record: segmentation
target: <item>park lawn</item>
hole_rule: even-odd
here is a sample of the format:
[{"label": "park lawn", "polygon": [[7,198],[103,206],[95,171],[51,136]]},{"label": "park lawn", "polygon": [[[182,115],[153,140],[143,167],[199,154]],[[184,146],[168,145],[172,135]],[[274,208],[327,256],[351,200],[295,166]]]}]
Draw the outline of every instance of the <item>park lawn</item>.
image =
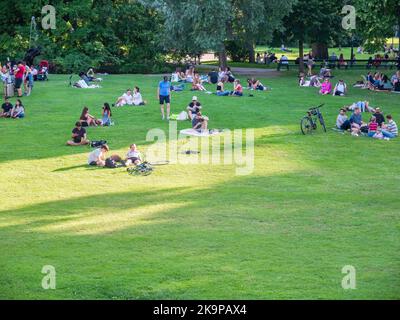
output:
[{"label": "park lawn", "polygon": [[[220,97],[198,93],[205,114],[211,118],[210,127],[231,129],[255,128],[255,167],[252,175],[236,176],[236,165],[192,165],[174,164],[157,168],[153,176],[132,178],[124,169],[96,169],[85,166],[89,147],[69,148],[64,145],[84,105],[89,106],[92,114],[99,116],[102,102],[111,102],[128,87],[139,85],[148,105],[142,108],[125,107],[113,110],[115,126],[108,128],[89,128],[90,139],[107,139],[113,153],[123,154],[134,141],[144,152],[152,145],[145,140],[148,129],[168,129],[167,123],[161,121],[156,96],[158,76],[124,75],[106,76],[101,89],[87,91],[67,87],[67,75],[51,75],[49,82],[35,84],[33,96],[23,99],[28,115],[24,120],[0,119],[0,192],[2,196],[0,211],[0,299],[400,299],[399,162],[400,140],[384,141],[338,134],[332,130],[339,106],[366,98],[400,122],[400,96],[351,88],[348,97],[318,96],[316,88],[298,88],[295,70],[263,81],[273,90],[239,98]],[[317,132],[311,136],[301,136],[299,123],[307,108],[321,103],[326,104],[322,111],[329,125],[328,133]],[[57,290],[43,290],[41,268],[46,265],[55,266],[57,274]],[[356,290],[342,290],[342,270],[347,264],[356,268]],[[172,108],[175,113],[184,110],[193,93],[187,90],[173,95]],[[352,83],[359,78],[360,72],[343,72],[338,76]],[[179,122],[179,128],[189,127],[189,122]]]}]

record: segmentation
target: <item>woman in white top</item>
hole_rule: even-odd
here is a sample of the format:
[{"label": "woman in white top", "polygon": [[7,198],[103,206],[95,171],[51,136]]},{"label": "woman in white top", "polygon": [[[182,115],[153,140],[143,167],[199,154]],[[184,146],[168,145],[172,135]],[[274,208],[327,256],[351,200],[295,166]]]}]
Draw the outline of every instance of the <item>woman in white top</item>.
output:
[{"label": "woman in white top", "polygon": [[347,86],[343,80],[339,80],[339,81],[336,85],[333,91],[333,96],[344,96],[347,92]]},{"label": "woman in white top", "polygon": [[133,105],[133,97],[131,89],[127,89],[127,92],[122,95],[122,96],[118,98],[116,103],[112,106],[121,107],[125,105]]},{"label": "woman in white top", "polygon": [[144,101],[140,92],[140,88],[136,86],[134,89],[133,98],[133,105],[138,106],[142,106],[146,104],[146,102]]}]

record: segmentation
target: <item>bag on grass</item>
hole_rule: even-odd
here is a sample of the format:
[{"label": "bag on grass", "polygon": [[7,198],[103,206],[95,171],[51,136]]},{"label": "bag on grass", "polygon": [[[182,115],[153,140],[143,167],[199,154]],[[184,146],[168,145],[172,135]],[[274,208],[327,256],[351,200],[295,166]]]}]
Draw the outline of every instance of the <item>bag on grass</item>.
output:
[{"label": "bag on grass", "polygon": [[91,141],[90,146],[93,148],[99,148],[108,143],[106,142],[108,141],[102,140],[98,141]]}]

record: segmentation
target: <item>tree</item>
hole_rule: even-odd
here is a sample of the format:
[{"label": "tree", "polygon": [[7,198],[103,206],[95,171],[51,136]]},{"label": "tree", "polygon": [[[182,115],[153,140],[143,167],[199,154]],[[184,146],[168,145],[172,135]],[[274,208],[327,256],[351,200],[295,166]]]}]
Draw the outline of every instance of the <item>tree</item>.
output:
[{"label": "tree", "polygon": [[351,2],[353,2],[356,8],[357,16],[357,29],[362,36],[366,44],[367,49],[371,50],[381,49],[386,42],[387,38],[391,37],[395,34],[396,26],[398,31],[400,28],[400,0],[383,0],[379,1],[365,0],[356,0]]}]

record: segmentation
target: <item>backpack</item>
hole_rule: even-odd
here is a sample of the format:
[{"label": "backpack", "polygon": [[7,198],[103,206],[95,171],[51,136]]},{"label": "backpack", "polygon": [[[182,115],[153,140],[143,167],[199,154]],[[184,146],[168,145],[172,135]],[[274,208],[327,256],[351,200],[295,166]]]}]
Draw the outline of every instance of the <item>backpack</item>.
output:
[{"label": "backpack", "polygon": [[93,148],[100,148],[104,145],[108,143],[106,142],[108,141],[102,140],[98,141],[91,141],[90,146]]},{"label": "backpack", "polygon": [[112,158],[107,158],[105,161],[105,167],[108,168],[117,168],[117,164],[115,160]]}]

